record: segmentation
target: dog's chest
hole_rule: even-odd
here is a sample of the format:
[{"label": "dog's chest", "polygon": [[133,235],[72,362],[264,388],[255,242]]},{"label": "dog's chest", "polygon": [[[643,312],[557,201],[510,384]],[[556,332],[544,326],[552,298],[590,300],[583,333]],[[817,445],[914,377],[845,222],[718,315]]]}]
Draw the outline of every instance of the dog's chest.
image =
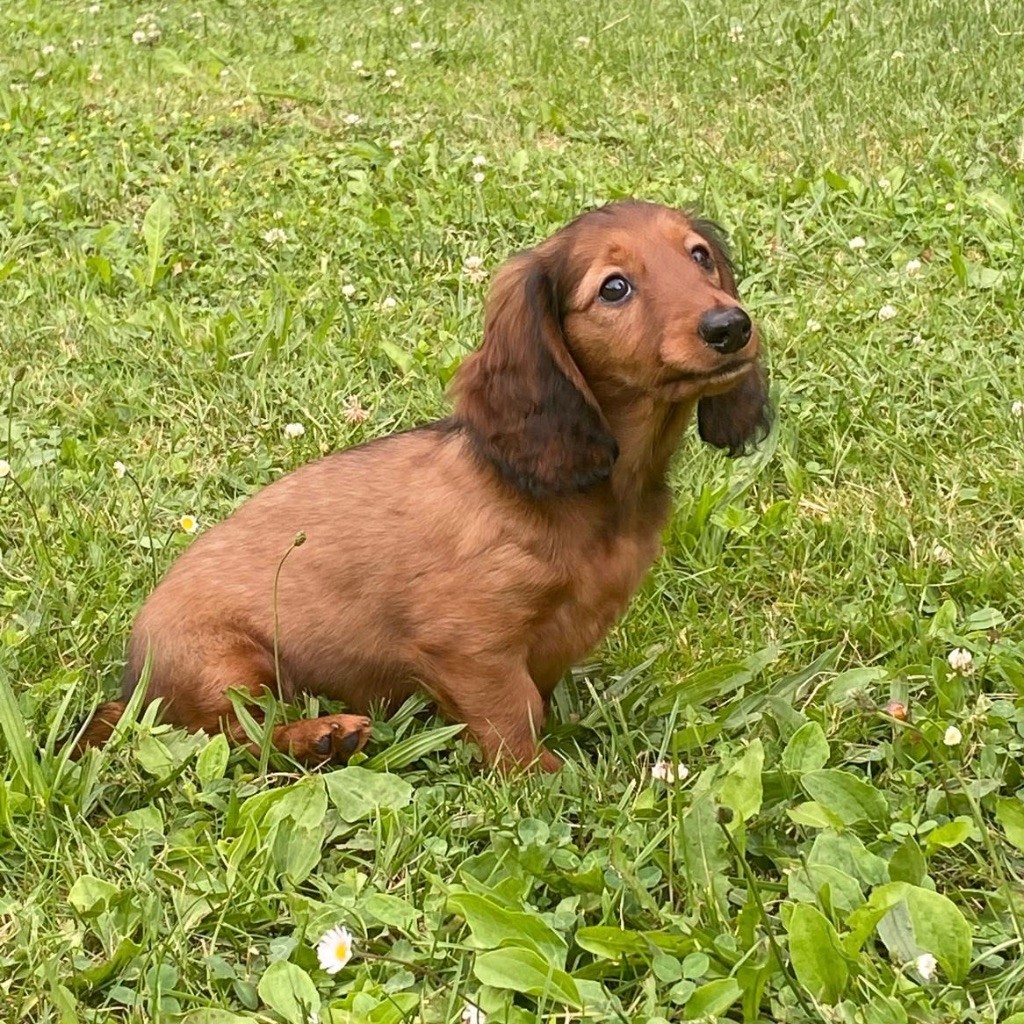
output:
[{"label": "dog's chest", "polygon": [[580,553],[582,557],[566,568],[564,588],[558,600],[538,625],[531,651],[531,672],[538,686],[545,692],[551,689],[571,666],[592,651],[626,610],[630,601],[660,550],[659,530],[648,527],[593,541]]}]

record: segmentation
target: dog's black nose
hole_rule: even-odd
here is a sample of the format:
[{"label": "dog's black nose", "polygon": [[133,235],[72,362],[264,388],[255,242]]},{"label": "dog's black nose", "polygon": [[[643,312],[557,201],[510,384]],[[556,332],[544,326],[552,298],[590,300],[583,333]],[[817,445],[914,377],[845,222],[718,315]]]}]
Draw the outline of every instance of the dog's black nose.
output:
[{"label": "dog's black nose", "polygon": [[740,307],[710,309],[702,315],[698,324],[698,333],[707,345],[721,353],[733,353],[745,347],[750,340],[752,329],[752,323],[746,312]]}]

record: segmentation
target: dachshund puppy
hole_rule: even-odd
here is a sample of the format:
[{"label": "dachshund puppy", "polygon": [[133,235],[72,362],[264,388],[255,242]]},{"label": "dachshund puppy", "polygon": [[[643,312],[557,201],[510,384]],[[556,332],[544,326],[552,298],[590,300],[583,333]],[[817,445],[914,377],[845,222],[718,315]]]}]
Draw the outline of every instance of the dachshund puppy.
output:
[{"label": "dachshund puppy", "polygon": [[[550,694],[567,669],[594,649],[621,615],[657,554],[670,507],[665,478],[669,462],[694,411],[702,439],[735,455],[764,436],[770,416],[757,332],[739,302],[730,261],[712,225],[659,205],[625,201],[586,213],[540,245],[509,260],[496,276],[487,306],[483,343],[461,366],[454,383],[454,413],[446,419],[331,455],[283,476],[193,543],[145,602],[130,636],[123,699],[128,699],[150,660],[148,699],[161,698],[164,722],[246,740],[226,693],[230,688],[291,698],[301,691],[344,702],[352,713],[300,720],[274,729],[273,744],[306,764],[343,760],[367,742],[370,704],[396,705],[418,689],[426,692],[448,718],[465,724],[489,763],[558,769],[560,760],[538,743]],[[79,738],[76,750],[105,741],[125,705],[116,701],[102,706]],[[290,553],[280,573],[276,612],[279,673],[275,666],[275,572],[299,531],[308,539]]]}]

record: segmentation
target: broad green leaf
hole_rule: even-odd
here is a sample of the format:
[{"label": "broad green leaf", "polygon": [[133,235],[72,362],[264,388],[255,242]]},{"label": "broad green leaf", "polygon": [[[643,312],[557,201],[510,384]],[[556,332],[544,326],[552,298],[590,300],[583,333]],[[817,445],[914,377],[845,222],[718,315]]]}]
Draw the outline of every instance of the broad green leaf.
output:
[{"label": "broad green leaf", "polygon": [[974,829],[972,820],[965,817],[959,817],[934,829],[928,833],[925,839],[927,852],[930,854],[941,848],[951,848],[961,844],[970,837]]},{"label": "broad green leaf", "polygon": [[142,233],[146,244],[148,257],[146,283],[149,287],[153,287],[158,278],[157,272],[164,249],[164,244],[171,227],[173,210],[169,201],[165,195],[160,195],[152,203],[144,216],[142,227]]},{"label": "broad green leaf", "polygon": [[196,766],[196,775],[202,783],[206,784],[223,777],[229,758],[229,745],[225,736],[219,733],[204,746],[197,757]]},{"label": "broad green leaf", "polygon": [[1005,834],[1008,841],[1019,850],[1024,851],[1024,803],[1018,799],[1010,797],[1011,798],[999,798],[996,802],[996,817]]},{"label": "broad green leaf", "polygon": [[708,795],[696,799],[683,817],[682,868],[689,883],[703,890],[711,887],[715,879],[724,872],[729,862],[726,853],[726,840],[716,819],[716,812]]},{"label": "broad green leaf", "polygon": [[403,930],[408,931],[412,929],[421,916],[420,911],[405,899],[385,893],[372,893],[360,902],[360,908],[383,924]]},{"label": "broad green leaf", "polygon": [[474,974],[483,984],[518,992],[542,999],[578,1008],[582,1003],[579,991],[572,977],[546,960],[533,949],[509,947],[478,954],[473,967]]},{"label": "broad green leaf", "polygon": [[822,769],[805,773],[799,781],[810,797],[835,815],[847,826],[866,820],[880,821],[886,818],[888,811],[886,800],[882,793],[854,774],[837,769]]},{"label": "broad green leaf", "polygon": [[535,913],[508,909],[481,895],[468,892],[454,892],[448,896],[447,907],[465,918],[475,945],[479,948],[490,949],[508,946],[519,946],[531,949],[547,959],[564,967],[567,950],[567,942]]},{"label": "broad green leaf", "polygon": [[734,812],[733,827],[738,827],[740,823],[757,814],[761,807],[763,797],[762,774],[764,759],[764,750],[760,739],[755,739],[749,746],[741,759],[732,765],[722,783],[718,796],[720,802]]},{"label": "broad green leaf", "polygon": [[312,980],[305,971],[288,961],[277,961],[269,966],[260,979],[257,989],[260,999],[271,1009],[282,1016],[290,1024],[306,1024],[314,1015],[318,1015],[321,1007],[319,994]]},{"label": "broad green leaf", "polygon": [[404,768],[430,753],[450,746],[450,740],[466,728],[462,723],[416,732],[402,740],[382,750],[366,761],[361,767],[375,771],[394,770]]},{"label": "broad green leaf", "polygon": [[236,1014],[227,1010],[206,1008],[191,1011],[183,1019],[181,1024],[255,1024],[256,1018],[252,1016]]},{"label": "broad green leaf", "polygon": [[408,805],[413,798],[413,787],[403,779],[396,775],[368,770],[360,766],[349,766],[323,775],[330,799],[343,819],[348,822],[354,822],[375,816],[381,809],[397,810]]},{"label": "broad green leaf", "polygon": [[609,926],[589,926],[578,929],[573,938],[579,947],[605,959],[618,960],[623,956],[640,955],[650,955],[652,948],[664,950],[677,956],[684,956],[692,951],[696,943],[692,937],[661,931],[648,931],[640,932]]},{"label": "broad green leaf", "polygon": [[787,816],[796,824],[810,828],[833,829],[842,827],[844,823],[839,817],[817,801],[807,801],[787,809]]},{"label": "broad green leaf", "polygon": [[109,906],[111,901],[121,892],[117,886],[105,880],[89,875],[83,875],[78,877],[72,886],[68,895],[68,899],[71,904],[80,914],[87,915],[98,913]]},{"label": "broad green leaf", "polygon": [[742,990],[736,979],[730,977],[713,980],[697,988],[685,1005],[685,1020],[695,1020],[709,1018],[717,1018],[726,1011],[742,996]]},{"label": "broad green leaf", "polygon": [[791,963],[798,980],[815,998],[827,1004],[836,1004],[845,989],[850,976],[836,930],[830,922],[815,908],[805,903],[794,906],[787,925]]},{"label": "broad green leaf", "polygon": [[886,860],[870,852],[858,837],[849,832],[840,833],[829,830],[821,833],[816,837],[807,860],[810,865],[826,865],[837,868],[867,885],[882,885],[890,880],[888,866]]},{"label": "broad green leaf", "polygon": [[868,1004],[864,1008],[864,1024],[907,1024],[908,1019],[905,1009],[896,999],[882,995],[878,995]]},{"label": "broad green leaf", "polygon": [[822,890],[827,886],[830,902],[833,907],[849,911],[864,903],[865,899],[859,881],[840,869],[828,864],[811,864],[794,869],[789,875],[788,882],[789,895],[794,901],[813,905],[819,901]]},{"label": "broad green leaf", "polygon": [[823,729],[816,721],[808,721],[793,734],[782,754],[782,765],[788,771],[799,774],[820,769],[827,763],[830,753],[830,747]]},{"label": "broad green leaf", "polygon": [[921,885],[927,875],[927,863],[923,853],[913,836],[908,836],[890,858],[889,865],[889,880],[893,882],[901,881],[916,885]]}]

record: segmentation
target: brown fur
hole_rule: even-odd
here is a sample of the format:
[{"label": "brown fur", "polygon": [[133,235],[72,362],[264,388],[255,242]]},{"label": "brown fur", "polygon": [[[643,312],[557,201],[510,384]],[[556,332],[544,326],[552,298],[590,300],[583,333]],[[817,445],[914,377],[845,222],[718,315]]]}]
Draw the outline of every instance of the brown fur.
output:
[{"label": "brown fur", "polygon": [[[465,723],[489,762],[558,768],[560,761],[538,743],[550,692],[569,667],[593,650],[620,616],[656,556],[669,509],[666,467],[696,406],[702,437],[737,452],[765,429],[768,406],[756,332],[744,349],[726,356],[705,345],[696,331],[702,312],[738,305],[729,260],[711,226],[652,203],[622,203],[586,214],[531,251],[513,258],[496,277],[488,304],[483,344],[461,367],[454,385],[455,411],[451,418],[326,457],[288,474],[244,503],[230,518],[202,535],[169,571],[140,611],[129,644],[124,700],[136,685],[148,654],[152,669],[147,699],[162,698],[165,722],[242,737],[225,691],[232,686],[257,694],[266,688],[287,699],[301,691],[343,701],[358,714],[301,721],[276,730],[274,743],[308,762],[343,758],[366,742],[370,722],[360,717],[374,701],[393,706],[422,688],[448,717]],[[636,291],[625,303],[607,304],[597,294],[613,270],[630,278]],[[290,553],[281,572],[278,597],[280,680],[274,669],[274,577],[283,556],[300,530],[308,540]],[[82,745],[106,739],[117,707],[106,704],[84,735]],[[711,250],[715,268],[700,267],[690,254],[696,244]]]}]

